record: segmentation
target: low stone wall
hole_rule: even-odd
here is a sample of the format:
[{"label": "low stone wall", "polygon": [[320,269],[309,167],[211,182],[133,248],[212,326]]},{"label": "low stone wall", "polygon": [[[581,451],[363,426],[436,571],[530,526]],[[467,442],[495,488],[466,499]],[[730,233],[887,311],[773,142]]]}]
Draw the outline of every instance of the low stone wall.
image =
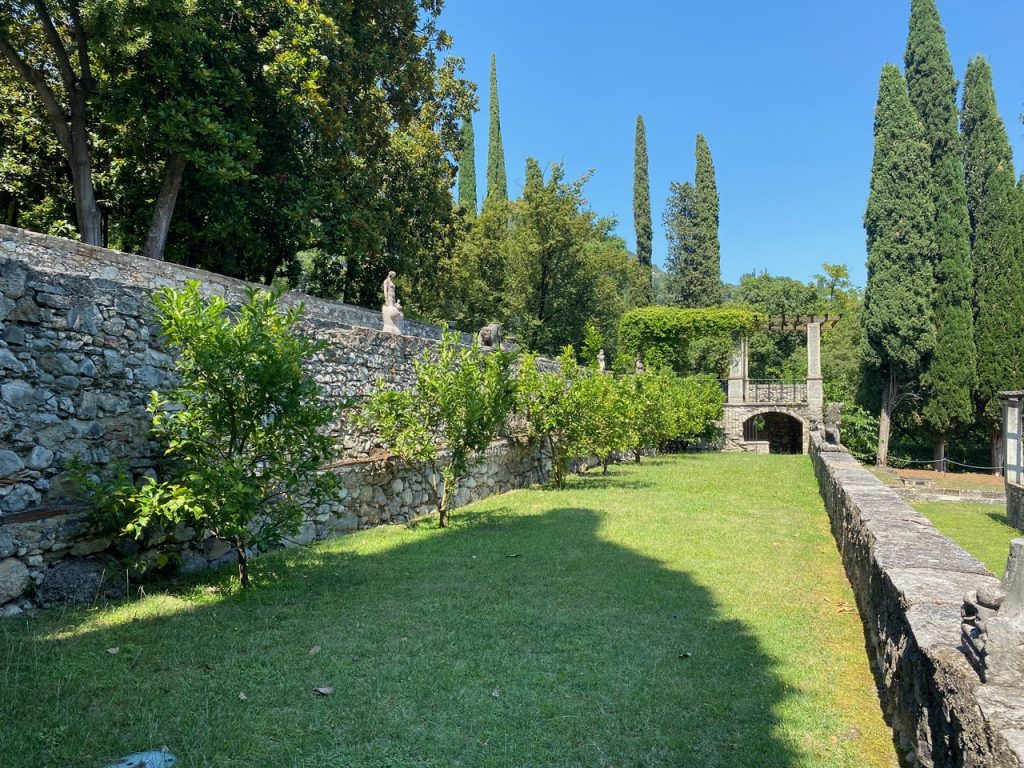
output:
[{"label": "low stone wall", "polygon": [[1024,766],[1024,690],[982,683],[961,650],[961,607],[966,593],[985,585],[996,588],[1000,582],[978,561],[941,533],[922,515],[910,508],[899,496],[839,447],[826,445],[816,433],[811,440],[811,456],[838,547],[857,600],[871,652],[881,678],[884,707],[899,744],[908,752],[907,763],[912,766]]},{"label": "low stone wall", "polygon": [[[151,420],[146,410],[150,390],[165,388],[172,380],[173,361],[154,328],[149,293],[156,288],[198,281],[205,293],[224,295],[232,304],[241,301],[249,284],[222,276],[0,225],[0,612],[12,613],[32,604],[94,597],[101,592],[95,582],[103,568],[99,557],[113,542],[87,536],[85,512],[74,503],[67,468],[73,456],[100,467],[116,462],[124,463],[137,475],[154,471],[163,449],[149,438]],[[286,303],[305,301],[306,310],[301,331],[325,343],[309,369],[332,402],[363,398],[381,385],[402,389],[412,386],[415,358],[434,351],[441,328],[404,321],[401,336],[382,332],[379,312],[293,293],[285,296]],[[428,509],[424,481],[412,470],[389,463],[360,460],[378,453],[371,433],[361,429],[344,413],[333,428],[347,463],[336,469],[346,481],[343,495],[330,507],[312,513],[299,538],[301,542],[382,522],[405,520]],[[507,440],[494,445],[466,482],[459,501],[488,495],[545,479],[547,468],[535,449]],[[228,556],[216,541],[194,543],[188,529],[175,534],[186,570],[216,564]],[[122,542],[116,555],[154,559],[156,542],[145,542],[138,552]],[[68,557],[94,560],[64,563]]]},{"label": "low stone wall", "polygon": [[1005,488],[1006,493],[1007,515],[1009,524],[1018,529],[1024,531],[1024,487],[1007,481]]}]

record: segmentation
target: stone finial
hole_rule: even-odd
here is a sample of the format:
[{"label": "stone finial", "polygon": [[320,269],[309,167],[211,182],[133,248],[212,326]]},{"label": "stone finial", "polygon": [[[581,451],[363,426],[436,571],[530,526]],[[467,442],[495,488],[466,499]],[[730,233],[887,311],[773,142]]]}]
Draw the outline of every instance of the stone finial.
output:
[{"label": "stone finial", "polygon": [[502,326],[497,323],[492,323],[480,329],[478,335],[479,345],[483,348],[500,348],[502,343]]},{"label": "stone finial", "polygon": [[600,349],[597,354],[597,360],[599,372],[603,374],[606,372],[606,364],[605,351],[602,349]]},{"label": "stone finial", "polygon": [[979,674],[983,682],[1010,683],[1024,683],[1024,537],[1012,541],[1005,575],[999,588],[983,587],[966,594],[962,612],[962,637],[965,654]]}]

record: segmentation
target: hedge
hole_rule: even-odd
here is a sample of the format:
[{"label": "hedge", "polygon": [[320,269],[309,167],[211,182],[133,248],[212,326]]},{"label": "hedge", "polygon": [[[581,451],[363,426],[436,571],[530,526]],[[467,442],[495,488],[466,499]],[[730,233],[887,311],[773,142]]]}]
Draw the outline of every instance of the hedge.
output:
[{"label": "hedge", "polygon": [[727,365],[729,351],[735,335],[752,331],[766,320],[765,315],[750,309],[739,307],[687,308],[652,306],[627,311],[621,319],[619,333],[619,359],[625,367],[638,357],[648,366],[668,366],[681,375],[705,373],[717,376],[726,375],[721,366]]}]

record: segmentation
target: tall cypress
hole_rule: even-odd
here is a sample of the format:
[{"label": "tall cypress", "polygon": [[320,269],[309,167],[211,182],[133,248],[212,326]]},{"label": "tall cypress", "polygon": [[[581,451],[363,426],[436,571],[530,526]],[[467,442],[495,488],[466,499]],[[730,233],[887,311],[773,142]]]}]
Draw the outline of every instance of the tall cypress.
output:
[{"label": "tall cypress", "polygon": [[930,150],[930,164],[935,201],[934,238],[935,245],[934,296],[935,349],[921,380],[925,398],[922,415],[934,438],[936,468],[944,469],[947,437],[971,423],[974,413],[972,393],[976,380],[976,352],[971,301],[973,278],[970,257],[970,225],[958,127],[956,96],[958,84],[953,72],[945,36],[934,0],[912,0],[905,63],[909,98],[920,118]]},{"label": "tall cypress", "polygon": [[896,65],[886,64],[882,71],[874,127],[874,152],[870,192],[864,220],[867,237],[867,283],[862,314],[864,361],[881,382],[881,405],[878,463],[882,467],[887,463],[889,435],[892,413],[917,380],[935,340],[932,312],[935,207],[929,163],[930,150],[919,118],[908,97],[906,84]]},{"label": "tall cypress", "polygon": [[653,232],[652,227],[648,153],[645,126],[642,116],[638,115],[636,119],[634,157],[633,209],[636,237],[636,250],[637,262],[648,278],[647,282],[649,287],[646,304],[653,303],[653,277],[651,273]]},{"label": "tall cypress", "polygon": [[704,297],[703,302],[700,306],[713,306],[721,303],[722,292],[721,285],[719,228],[719,198],[715,176],[715,171],[710,149],[703,134],[698,133],[696,140],[696,167],[694,191],[695,223],[696,227],[695,258],[695,268],[698,274],[696,278]]},{"label": "tall cypress", "polygon": [[477,188],[475,154],[475,140],[472,116],[472,111],[463,120],[461,131],[461,144],[459,156],[458,189],[458,199],[460,207],[471,216],[475,217],[477,212]]},{"label": "tall cypress", "polygon": [[683,307],[701,307],[706,287],[701,285],[699,266],[696,261],[696,211],[694,186],[689,182],[672,182],[663,217],[668,245],[668,252],[665,264],[667,291],[671,303]]},{"label": "tall cypress", "polygon": [[501,129],[496,66],[496,57],[492,53],[490,76],[489,131],[488,144],[487,187],[485,203],[495,201],[504,203],[508,201],[507,177]]},{"label": "tall cypress", "polygon": [[988,428],[991,442],[991,466],[1001,468],[1003,462],[1002,417],[998,391],[1024,389],[1024,275],[1021,222],[1017,204],[1012,152],[1005,126],[997,109],[990,66],[980,55],[970,61],[965,77],[961,122],[963,138],[965,173],[973,243],[975,335],[978,358],[977,398],[983,424]]}]

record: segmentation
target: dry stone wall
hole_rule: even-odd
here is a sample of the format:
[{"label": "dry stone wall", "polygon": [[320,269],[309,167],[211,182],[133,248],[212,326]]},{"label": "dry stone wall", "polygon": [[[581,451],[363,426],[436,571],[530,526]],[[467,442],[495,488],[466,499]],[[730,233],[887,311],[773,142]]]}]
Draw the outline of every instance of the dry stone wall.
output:
[{"label": "dry stone wall", "polygon": [[[15,613],[30,605],[93,597],[102,593],[107,554],[155,560],[157,541],[115,546],[111,539],[89,535],[84,510],[74,502],[67,467],[73,456],[100,467],[123,461],[137,474],[151,473],[162,449],[149,439],[149,418],[145,408],[150,391],[169,385],[173,361],[154,328],[149,296],[152,289],[198,280],[204,291],[240,302],[248,286],[243,282],[184,267],[0,226],[0,613]],[[330,399],[359,399],[374,390],[380,381],[402,389],[412,385],[413,359],[434,349],[440,328],[407,321],[400,336],[381,332],[379,312],[290,293],[285,300],[306,302],[303,332],[327,342],[310,367]],[[372,436],[342,416],[334,428],[344,449],[345,462],[334,470],[342,476],[344,489],[336,501],[312,513],[296,540],[301,543],[384,522],[406,520],[429,509],[428,478],[391,460],[376,460]],[[545,480],[548,466],[535,447],[507,438],[495,443],[459,492],[459,503]],[[194,532],[183,528],[174,533],[185,570],[197,570],[233,557],[215,540],[194,541]]]},{"label": "dry stone wall", "polygon": [[982,683],[961,648],[961,609],[966,593],[985,587],[998,588],[999,582],[982,564],[945,536],[840,447],[827,445],[816,432],[811,439],[812,459],[838,547],[857,600],[873,659],[881,676],[886,712],[900,745],[908,752],[907,764],[931,767],[1024,766],[1024,688]]}]

